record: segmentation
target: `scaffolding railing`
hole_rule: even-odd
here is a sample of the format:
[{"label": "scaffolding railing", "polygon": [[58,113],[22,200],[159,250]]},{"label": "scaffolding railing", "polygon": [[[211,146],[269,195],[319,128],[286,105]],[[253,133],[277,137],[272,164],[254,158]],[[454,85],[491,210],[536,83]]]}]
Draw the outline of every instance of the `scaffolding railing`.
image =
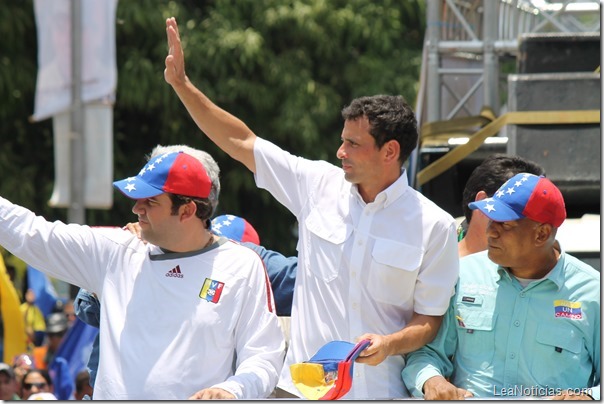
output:
[{"label": "scaffolding railing", "polygon": [[484,105],[499,113],[500,59],[506,55],[517,57],[519,50],[519,39],[522,34],[553,32],[564,33],[600,33],[600,0],[428,0],[427,30],[424,51],[424,61],[418,99],[418,111],[422,113],[420,122],[431,122],[460,116],[477,115]]}]

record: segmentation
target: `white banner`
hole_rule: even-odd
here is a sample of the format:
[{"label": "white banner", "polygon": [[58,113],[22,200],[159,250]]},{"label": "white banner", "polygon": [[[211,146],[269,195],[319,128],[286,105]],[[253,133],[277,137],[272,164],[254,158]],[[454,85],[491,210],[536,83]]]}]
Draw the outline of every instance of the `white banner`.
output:
[{"label": "white banner", "polygon": [[[33,120],[38,121],[46,119],[56,114],[69,110],[71,102],[71,0],[34,0],[34,9],[37,27],[38,49],[38,70]],[[98,100],[114,103],[117,79],[115,32],[115,21],[117,0],[80,0],[82,13],[82,103]]]},{"label": "white banner", "polygon": [[[111,106],[100,102],[94,102],[84,105],[85,163],[84,205],[88,208],[103,209],[110,209],[113,203],[113,128],[113,110]],[[69,208],[71,202],[70,129],[70,115],[67,111],[53,116],[55,181],[52,195],[48,203],[51,207]]]}]

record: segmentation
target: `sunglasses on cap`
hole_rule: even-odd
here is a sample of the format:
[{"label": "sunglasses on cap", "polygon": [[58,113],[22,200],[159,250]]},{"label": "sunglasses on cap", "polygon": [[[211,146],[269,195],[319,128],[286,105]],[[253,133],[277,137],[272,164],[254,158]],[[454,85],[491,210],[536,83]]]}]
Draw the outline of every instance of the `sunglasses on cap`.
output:
[{"label": "sunglasses on cap", "polygon": [[23,386],[23,388],[27,390],[31,390],[32,387],[36,387],[37,389],[41,389],[48,386],[49,385],[45,382],[31,383],[25,383],[24,381]]}]

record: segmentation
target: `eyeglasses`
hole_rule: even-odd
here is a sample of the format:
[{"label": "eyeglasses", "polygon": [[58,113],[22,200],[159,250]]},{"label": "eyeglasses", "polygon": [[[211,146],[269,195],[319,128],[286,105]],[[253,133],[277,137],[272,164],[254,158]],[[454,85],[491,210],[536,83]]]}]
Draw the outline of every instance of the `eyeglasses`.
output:
[{"label": "eyeglasses", "polygon": [[25,383],[24,381],[23,386],[23,388],[27,390],[31,390],[32,387],[36,387],[37,389],[41,389],[47,387],[47,383],[46,382],[30,383]]}]

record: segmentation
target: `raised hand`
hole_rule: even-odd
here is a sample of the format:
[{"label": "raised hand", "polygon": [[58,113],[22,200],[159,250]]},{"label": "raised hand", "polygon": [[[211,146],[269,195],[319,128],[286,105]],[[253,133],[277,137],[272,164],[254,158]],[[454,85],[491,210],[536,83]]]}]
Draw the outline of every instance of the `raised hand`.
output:
[{"label": "raised hand", "polygon": [[165,60],[165,64],[164,77],[167,83],[174,86],[184,83],[186,80],[184,61],[184,56],[181,44],[180,36],[177,23],[174,17],[166,18],[166,30],[168,46],[169,47],[168,54]]}]

